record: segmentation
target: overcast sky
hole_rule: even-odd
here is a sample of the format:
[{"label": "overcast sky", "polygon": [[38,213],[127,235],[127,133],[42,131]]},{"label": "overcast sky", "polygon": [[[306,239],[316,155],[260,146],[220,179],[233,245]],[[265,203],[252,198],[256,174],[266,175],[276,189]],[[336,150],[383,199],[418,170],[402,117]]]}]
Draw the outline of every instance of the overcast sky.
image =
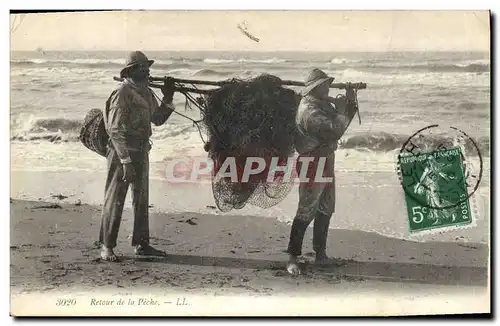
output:
[{"label": "overcast sky", "polygon": [[[480,12],[460,11],[384,11],[361,12],[345,11],[307,11],[303,12],[265,11],[244,12],[232,11],[225,12],[213,11],[131,11],[127,12],[96,12],[76,13],[22,14],[23,21],[11,35],[11,51],[40,49],[49,50],[125,50],[138,49],[146,51],[158,50],[163,51],[173,50],[264,51],[403,51],[409,50],[422,51],[489,51],[490,43],[489,13],[485,11]],[[244,21],[247,25],[248,31],[260,39],[259,43],[253,42],[239,31],[236,25]],[[11,14],[11,26],[17,26],[22,17],[17,17],[15,23]]]}]

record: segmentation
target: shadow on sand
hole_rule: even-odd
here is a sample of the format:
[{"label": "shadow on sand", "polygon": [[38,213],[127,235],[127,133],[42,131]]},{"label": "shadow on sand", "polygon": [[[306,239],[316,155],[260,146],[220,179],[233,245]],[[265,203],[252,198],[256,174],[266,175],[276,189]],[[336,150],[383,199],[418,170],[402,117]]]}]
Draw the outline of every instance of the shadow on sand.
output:
[{"label": "shadow on sand", "polygon": [[[331,264],[319,266],[307,263],[302,264],[305,276],[309,275],[330,277],[334,275],[353,280],[374,280],[392,282],[405,282],[429,284],[452,285],[487,286],[488,269],[481,267],[464,267],[423,264],[376,262],[360,262],[352,260],[332,260]],[[199,266],[213,266],[229,268],[263,269],[279,271],[275,276],[289,276],[285,271],[285,261],[279,261],[243,258],[219,257],[188,255],[177,255],[173,254],[166,257],[151,257],[123,256],[122,259],[153,263],[176,264]]]}]

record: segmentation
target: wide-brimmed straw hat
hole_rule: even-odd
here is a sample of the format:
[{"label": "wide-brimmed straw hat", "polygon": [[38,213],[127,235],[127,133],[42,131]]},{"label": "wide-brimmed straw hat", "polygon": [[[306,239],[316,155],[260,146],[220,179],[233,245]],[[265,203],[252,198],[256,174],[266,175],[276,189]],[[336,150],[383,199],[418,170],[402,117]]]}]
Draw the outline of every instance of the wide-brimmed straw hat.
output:
[{"label": "wide-brimmed straw hat", "polygon": [[328,76],[326,73],[319,69],[315,68],[315,69],[311,70],[305,81],[305,86],[303,90],[302,91],[302,95],[304,96],[308,94],[314,89],[320,85],[324,83],[328,83],[331,84],[334,80],[336,78]]},{"label": "wide-brimmed straw hat", "polygon": [[126,62],[125,66],[121,71],[119,76],[124,77],[124,73],[129,69],[137,65],[142,64],[146,64],[150,67],[154,62],[154,60],[149,60],[145,54],[143,52],[139,51],[134,51],[129,53]]}]

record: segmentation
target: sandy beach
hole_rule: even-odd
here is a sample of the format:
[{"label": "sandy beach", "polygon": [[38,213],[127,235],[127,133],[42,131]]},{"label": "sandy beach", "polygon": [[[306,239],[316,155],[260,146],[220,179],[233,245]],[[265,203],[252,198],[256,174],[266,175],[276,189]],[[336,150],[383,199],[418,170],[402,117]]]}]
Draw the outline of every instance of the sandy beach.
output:
[{"label": "sandy beach", "polygon": [[[489,12],[323,12],[165,12],[27,13],[11,15],[9,132],[10,150],[10,314],[16,316],[373,316],[490,313],[490,261],[491,65]],[[228,212],[217,211],[210,179],[194,174],[193,163],[208,156],[203,148],[213,126],[203,126],[208,108],[219,104],[197,108],[187,105],[188,94],[197,100],[200,90],[186,94],[177,89],[172,102],[176,109],[165,124],[152,127],[149,163],[149,226],[152,245],[167,252],[166,258],[135,257],[131,242],[134,220],[128,191],[116,251],[120,262],[112,263],[100,260],[99,234],[107,168],[106,160],[80,142],[81,125],[90,109],[102,109],[118,83],[113,77],[120,76],[130,52],[140,50],[152,61],[150,76],[171,76],[191,88],[212,88],[211,82],[249,80],[267,73],[286,81],[308,82],[312,69],[319,69],[339,83],[362,83],[368,85],[355,92],[359,113],[339,140],[335,161],[335,212],[330,222],[327,252],[333,262],[322,267],[313,264],[312,227],[307,230],[301,260],[303,274],[295,278],[286,272],[288,240],[299,199],[297,182],[279,204],[269,208],[248,205]],[[468,202],[472,223],[451,230],[435,229],[428,233],[409,230],[414,225],[436,216],[406,200],[400,177],[404,174],[397,159],[404,145],[420,131],[437,124],[444,129],[424,135],[421,150],[460,145],[467,165],[462,179],[459,171],[448,179],[476,183]],[[254,139],[263,124],[244,118],[246,129],[233,119],[222,120],[236,133]],[[266,122],[277,101],[257,101],[259,109],[253,116]],[[235,93],[220,101],[221,106],[239,109],[255,101],[239,101]],[[252,145],[243,140],[238,146],[260,146],[271,142],[267,132]],[[330,97],[347,94],[343,87],[330,89]],[[451,186],[439,191],[448,202],[453,190]],[[428,193],[438,196],[438,180]],[[288,84],[294,91],[302,93],[305,88]],[[424,174],[418,166],[411,175]],[[461,221],[469,220],[463,207]],[[410,222],[419,212],[423,219]],[[261,90],[259,99],[270,99]]]},{"label": "sandy beach", "polygon": [[[11,259],[10,266],[12,299],[11,314],[57,314],[54,303],[46,300],[39,306],[25,306],[29,299],[42,293],[44,298],[57,297],[62,293],[76,297],[80,292],[87,301],[90,294],[113,295],[120,293],[181,293],[195,297],[208,297],[235,296],[240,300],[250,297],[275,298],[334,298],[365,300],[386,300],[393,305],[367,307],[355,306],[340,311],[336,308],[319,314],[334,315],[349,311],[354,314],[377,313],[418,313],[430,308],[434,313],[459,312],[485,312],[489,311],[488,264],[489,248],[484,244],[457,241],[420,243],[384,237],[373,233],[349,230],[329,230],[329,254],[336,259],[332,266],[316,267],[312,264],[311,229],[307,233],[304,245],[305,274],[299,277],[291,277],[284,271],[289,226],[277,220],[254,216],[219,215],[194,213],[152,213],[150,219],[151,243],[167,252],[167,258],[140,258],[133,255],[130,239],[133,222],[132,212],[128,209],[124,212],[119,238],[117,252],[121,259],[119,263],[109,263],[99,260],[98,236],[100,221],[100,207],[77,203],[27,201],[11,199]],[[435,301],[441,296],[448,298],[437,306],[428,306],[402,311],[397,299],[413,301],[420,297]],[[218,308],[203,312],[203,304],[194,315],[229,314]],[[280,307],[270,311],[265,308],[253,310],[252,315],[279,313]],[[180,312],[164,310],[148,310],[148,314],[175,315]],[[92,306],[88,305],[74,314],[92,314]],[[114,314],[117,310],[109,309],[105,314]],[[464,305],[457,304],[465,299]]]},{"label": "sandy beach", "polygon": [[[332,52],[330,48],[316,52],[299,48],[287,53],[272,41],[272,51],[220,50],[211,43],[209,51],[146,51],[149,58],[156,60],[151,75],[217,81],[230,78],[249,79],[266,72],[287,80],[303,81],[313,67],[321,69],[341,82],[366,82],[369,86],[358,94],[362,122],[355,121],[341,140],[336,155],[336,211],[330,223],[328,251],[334,262],[320,268],[312,264],[312,229],[308,230],[304,243],[304,274],[293,278],[285,272],[290,224],[297,208],[298,198],[297,184],[278,205],[267,209],[251,206],[223,213],[216,210],[210,182],[174,183],[167,174],[169,163],[179,159],[188,161],[206,157],[203,147],[206,137],[186,117],[199,120],[200,111],[186,109],[185,97],[178,92],[174,98],[177,111],[164,126],[153,127],[149,194],[151,243],[169,254],[166,258],[147,259],[135,257],[130,243],[133,223],[130,191],[127,196],[117,250],[122,260],[116,264],[100,261],[98,239],[107,161],[82,146],[78,138],[84,115],[92,108],[102,108],[117,83],[113,79],[122,69],[127,52],[101,50],[94,47],[95,35],[91,35],[92,51],[37,51],[20,49],[12,52],[10,121],[11,211],[10,243],[11,311],[13,315],[206,315],[293,315],[399,315],[489,312],[490,178],[490,56],[487,47],[480,52],[432,51],[427,47],[417,52],[358,51]],[[397,156],[402,146],[417,130],[437,123],[461,129],[472,137],[481,154],[465,150],[482,182],[470,200],[475,225],[452,231],[442,230],[426,235],[409,232],[408,208],[397,172]],[[449,136],[438,134],[429,140],[434,145],[450,142]],[[190,44],[198,44],[203,38],[194,32],[182,37],[197,35]],[[331,97],[344,92],[332,89]],[[162,25],[172,21],[162,19]]]}]

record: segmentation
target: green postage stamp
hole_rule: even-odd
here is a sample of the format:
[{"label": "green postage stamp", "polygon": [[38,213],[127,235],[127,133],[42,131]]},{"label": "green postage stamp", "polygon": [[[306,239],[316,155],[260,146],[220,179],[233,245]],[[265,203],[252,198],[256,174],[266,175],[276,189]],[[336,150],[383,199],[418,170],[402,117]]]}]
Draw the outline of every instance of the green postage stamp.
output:
[{"label": "green postage stamp", "polygon": [[405,197],[408,215],[409,229],[411,233],[449,228],[453,229],[467,226],[473,223],[473,211],[469,200],[470,196],[467,190],[467,183],[462,152],[460,146],[417,153],[403,153],[397,158],[402,185],[405,191]]}]

